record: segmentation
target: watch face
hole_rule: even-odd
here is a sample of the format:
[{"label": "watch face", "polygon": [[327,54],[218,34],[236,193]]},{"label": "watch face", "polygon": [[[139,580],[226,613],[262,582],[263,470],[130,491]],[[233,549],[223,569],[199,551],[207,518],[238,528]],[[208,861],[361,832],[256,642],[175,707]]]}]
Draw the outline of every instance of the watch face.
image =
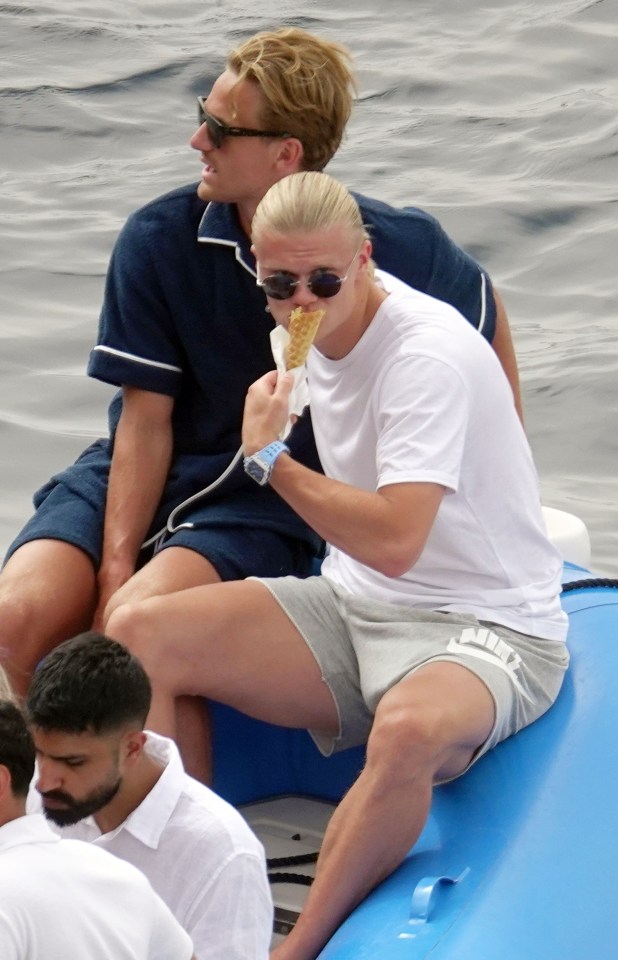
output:
[{"label": "watch face", "polygon": [[269,470],[263,463],[252,458],[247,458],[244,463],[244,467],[246,474],[259,484],[264,485],[269,475]]}]

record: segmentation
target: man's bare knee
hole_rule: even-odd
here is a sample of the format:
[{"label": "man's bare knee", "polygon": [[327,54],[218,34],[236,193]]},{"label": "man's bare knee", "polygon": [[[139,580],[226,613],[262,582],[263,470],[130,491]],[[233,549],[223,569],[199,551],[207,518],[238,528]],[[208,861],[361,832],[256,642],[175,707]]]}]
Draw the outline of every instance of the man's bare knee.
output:
[{"label": "man's bare knee", "polygon": [[221,583],[220,577],[208,559],[188,548],[170,547],[158,554],[139,570],[110,597],[103,614],[103,626],[107,630],[107,623],[111,616],[119,607],[155,597],[163,596],[196,586],[202,586]]},{"label": "man's bare knee", "polygon": [[367,762],[388,772],[389,776],[401,777],[405,779],[434,768],[438,763],[445,746],[442,718],[442,713],[439,708],[411,703],[382,704],[378,709],[368,744]]},{"label": "man's bare knee", "polygon": [[[106,635],[127,647],[142,663],[150,673],[150,659],[154,663],[159,658],[151,656],[154,652],[153,636],[155,629],[154,619],[148,608],[148,601],[137,601],[118,605],[109,616],[105,625],[105,631]],[[157,643],[156,650],[160,654],[160,647]]]},{"label": "man's bare knee", "polygon": [[54,541],[41,540],[28,543],[18,549],[10,558],[0,576],[0,657],[10,675],[16,691],[23,695],[29,682],[29,678],[40,659],[59,643],[90,626],[95,597],[95,575],[91,560],[80,550],[72,545]]}]

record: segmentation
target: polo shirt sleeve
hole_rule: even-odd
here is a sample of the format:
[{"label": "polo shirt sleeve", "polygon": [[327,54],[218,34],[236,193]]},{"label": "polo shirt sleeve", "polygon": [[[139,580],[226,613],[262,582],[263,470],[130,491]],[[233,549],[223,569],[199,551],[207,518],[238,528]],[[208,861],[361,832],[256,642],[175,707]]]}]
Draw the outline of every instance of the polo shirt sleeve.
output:
[{"label": "polo shirt sleeve", "polygon": [[496,305],[490,277],[474,258],[454,242],[433,215],[414,207],[395,208],[377,201],[358,197],[365,225],[372,239],[374,258],[378,267],[392,274],[413,288],[453,306],[490,342],[494,339],[496,322]]},{"label": "polo shirt sleeve", "polygon": [[173,318],[167,304],[156,266],[156,235],[152,224],[141,210],[129,217],[118,237],[112,254],[106,280],[104,299],[100,318],[98,341],[89,358],[88,375],[116,386],[127,385],[176,397],[180,392],[183,367],[183,354],[175,334]]},{"label": "polo shirt sleeve", "polygon": [[472,256],[456,244],[435,218],[425,213],[428,224],[431,228],[432,244],[432,255],[426,293],[453,306],[491,343],[495,334],[496,318],[496,308],[491,279],[487,273]]}]

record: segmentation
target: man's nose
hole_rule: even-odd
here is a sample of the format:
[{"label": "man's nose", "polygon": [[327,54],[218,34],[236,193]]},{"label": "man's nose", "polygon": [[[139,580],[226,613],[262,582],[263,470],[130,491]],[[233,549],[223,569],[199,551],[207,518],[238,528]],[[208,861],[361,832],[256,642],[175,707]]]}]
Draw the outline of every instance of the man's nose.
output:
[{"label": "man's nose", "polygon": [[37,760],[37,766],[36,789],[41,793],[46,793],[52,790],[58,789],[61,785],[62,781],[59,772],[54,764],[44,761]]},{"label": "man's nose", "polygon": [[209,135],[207,124],[204,122],[196,129],[189,142],[191,147],[196,150],[202,152],[206,152],[215,148]]},{"label": "man's nose", "polygon": [[304,279],[300,279],[295,288],[292,299],[294,306],[307,306],[316,302],[318,298],[316,296],[310,289],[308,285],[308,280]]}]

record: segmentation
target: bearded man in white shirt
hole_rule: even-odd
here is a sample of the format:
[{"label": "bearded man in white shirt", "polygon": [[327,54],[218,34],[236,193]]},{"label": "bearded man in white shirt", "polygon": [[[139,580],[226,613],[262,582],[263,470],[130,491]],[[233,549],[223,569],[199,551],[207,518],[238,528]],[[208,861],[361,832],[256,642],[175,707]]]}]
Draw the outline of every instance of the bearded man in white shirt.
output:
[{"label": "bearded man in white shirt", "polygon": [[89,841],[138,867],[192,938],[198,960],[224,957],[228,960],[258,960],[267,956],[272,933],[273,911],[263,848],[240,814],[228,803],[185,773],[175,742],[142,729],[152,699],[149,681],[140,664],[124,647],[100,634],[89,632],[67,641],[46,657],[35,674],[27,697],[26,712],[36,749],[37,769],[29,804],[40,807],[62,836]]}]

